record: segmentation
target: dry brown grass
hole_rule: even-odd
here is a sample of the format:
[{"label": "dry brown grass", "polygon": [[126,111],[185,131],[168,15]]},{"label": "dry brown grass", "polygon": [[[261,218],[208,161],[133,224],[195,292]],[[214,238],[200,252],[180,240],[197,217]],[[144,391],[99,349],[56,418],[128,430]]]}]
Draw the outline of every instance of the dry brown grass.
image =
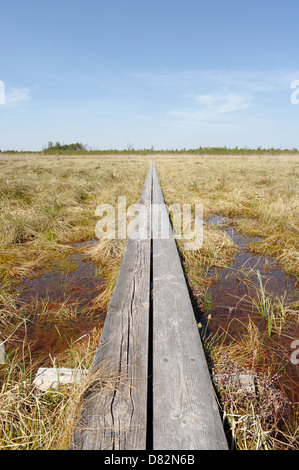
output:
[{"label": "dry brown grass", "polygon": [[117,160],[95,157],[78,158],[54,157],[45,158],[29,158],[13,159],[1,162],[0,185],[0,245],[1,249],[0,268],[3,274],[9,273],[10,268],[17,274],[20,268],[20,275],[24,275],[27,269],[29,273],[41,264],[42,259],[46,259],[59,251],[63,250],[63,245],[70,242],[95,238],[95,210],[98,204],[103,203],[116,204],[118,195],[126,195],[129,205],[137,201],[142,189],[149,162],[138,160]]},{"label": "dry brown grass", "polygon": [[[149,164],[148,160],[93,157],[48,157],[30,156],[1,158],[0,189],[0,265],[1,283],[0,308],[1,340],[5,342],[7,355],[6,363],[0,366],[0,449],[65,449],[69,447],[72,432],[77,416],[81,397],[90,385],[90,378],[74,390],[70,389],[40,393],[31,385],[38,366],[49,367],[53,366],[83,369],[90,368],[101,334],[105,312],[109,303],[116,280],[126,244],[125,240],[99,240],[91,247],[76,247],[73,243],[96,239],[95,232],[96,221],[95,208],[102,203],[117,204],[118,196],[126,196],[128,205],[139,201]],[[101,280],[99,292],[83,311],[75,302],[41,299],[28,303],[20,301],[16,287],[21,281],[35,277],[54,268],[51,263],[58,262],[71,272],[74,268],[69,255],[74,253],[94,262]],[[101,371],[101,377],[109,377],[109,372]],[[82,284],[81,291],[86,287]]]},{"label": "dry brown grass", "polygon": [[[1,367],[0,419],[1,423],[0,448],[23,449],[68,449],[81,398],[89,384],[88,379],[81,388],[41,394],[32,388],[32,380],[37,364],[31,345],[25,342],[28,322],[34,322],[38,327],[51,321],[56,332],[56,340],[65,335],[66,324],[79,321],[74,306],[47,302],[21,307],[14,293],[14,283],[25,277],[29,278],[47,269],[49,261],[74,252],[73,242],[95,239],[95,209],[99,203],[117,204],[118,195],[126,195],[128,205],[139,200],[149,165],[149,158],[124,157],[48,157],[28,155],[24,157],[0,157],[0,168],[0,272],[2,280],[0,304],[2,340],[14,340],[15,348],[10,352],[9,361]],[[154,156],[163,192],[167,203],[203,203],[205,219],[213,213],[226,215],[239,231],[245,234],[263,237],[263,241],[254,244],[252,248],[257,253],[275,257],[285,270],[298,276],[298,198],[297,187],[299,164],[297,157],[215,157],[211,156],[175,158]],[[268,332],[262,333],[252,324],[242,326],[243,335],[238,338],[221,337],[206,346],[220,372],[228,373],[227,366],[242,370],[254,370],[258,381],[265,379],[271,392],[267,395],[264,388],[260,388],[260,407],[251,407],[253,402],[226,391],[222,398],[225,412],[230,421],[239,448],[281,448],[283,434],[286,448],[294,448],[296,444],[296,421],[291,425],[272,376],[268,375],[269,363]],[[203,248],[198,251],[184,251],[183,243],[179,244],[188,278],[201,308],[208,308],[207,288],[212,280],[209,275],[210,266],[221,268],[229,264],[238,250],[226,234],[205,225]],[[101,271],[103,288],[86,311],[86,318],[94,320],[97,311],[105,312],[114,288],[126,243],[121,240],[102,240],[84,250],[84,255],[95,262]],[[68,347],[47,358],[55,365],[85,369],[90,367],[101,333],[102,324],[99,320],[94,328],[82,329],[80,323],[74,337],[69,339]],[[284,318],[294,318],[294,311],[284,304],[280,317],[273,326],[275,330],[282,330]],[[271,413],[280,422],[280,430],[274,428]],[[272,369],[277,357],[273,351]],[[101,371],[112,381],[109,372]]]},{"label": "dry brown grass", "polygon": [[[251,285],[250,293],[245,296],[249,311],[255,314],[246,322],[242,323],[236,318],[230,321],[227,317],[226,327],[222,326],[214,335],[210,335],[205,343],[205,347],[215,371],[226,377],[237,372],[254,374],[259,394],[252,396],[227,387],[219,391],[222,408],[228,421],[238,449],[298,449],[298,403],[289,400],[293,389],[298,391],[298,377],[289,378],[288,373],[291,351],[288,346],[298,330],[298,303],[268,293],[265,285]],[[213,214],[225,216],[230,224],[242,235],[261,238],[261,240],[250,243],[248,248],[255,254],[273,258],[287,274],[293,275],[295,279],[299,277],[299,205],[298,192],[299,160],[296,156],[265,157],[219,156],[214,158],[210,156],[186,159],[155,159],[164,196],[168,205],[176,203],[203,204],[205,222]],[[209,293],[210,286],[219,280],[217,276],[221,269],[229,266],[239,249],[226,234],[225,231],[205,224],[203,245],[200,250],[186,251],[182,242],[178,241],[189,283],[201,311],[205,313],[205,321],[202,330],[203,338],[208,330],[213,300]],[[250,277],[244,268],[234,274],[240,281],[248,283]]]},{"label": "dry brown grass", "polygon": [[[264,240],[253,245],[254,252],[276,258],[285,271],[297,275],[299,270],[299,259],[298,255],[299,243],[299,207],[298,192],[299,158],[294,156],[268,157],[270,156],[235,157],[204,157],[188,159],[177,159],[169,160],[155,159],[162,188],[167,204],[180,203],[203,203],[205,219],[211,214],[218,214],[233,219],[233,223],[237,230],[246,235],[260,237]],[[208,234],[205,238],[205,243],[211,243]]]}]

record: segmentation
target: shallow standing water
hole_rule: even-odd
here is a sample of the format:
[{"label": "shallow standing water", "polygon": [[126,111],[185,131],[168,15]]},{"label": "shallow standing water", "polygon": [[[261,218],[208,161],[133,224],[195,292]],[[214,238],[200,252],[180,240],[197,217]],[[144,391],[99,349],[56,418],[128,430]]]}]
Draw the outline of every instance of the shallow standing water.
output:
[{"label": "shallow standing water", "polygon": [[14,348],[21,339],[22,335],[30,346],[30,354],[36,362],[45,367],[51,364],[51,360],[70,346],[74,341],[88,333],[97,325],[103,322],[101,309],[94,307],[92,303],[103,288],[103,281],[99,274],[99,268],[91,261],[84,258],[81,249],[95,242],[77,243],[72,245],[77,251],[67,255],[63,254],[49,264],[48,269],[33,278],[23,280],[17,287],[18,302],[31,314],[25,328],[18,331],[18,337],[8,343],[8,347]]},{"label": "shallow standing water", "polygon": [[[221,330],[228,331],[233,338],[241,334],[241,325],[247,323],[249,318],[253,319],[260,331],[265,331],[267,327],[265,319],[253,307],[252,299],[257,301],[261,281],[267,294],[274,298],[280,298],[286,304],[298,298],[297,286],[294,279],[286,274],[273,259],[261,256],[257,256],[249,252],[246,247],[249,242],[262,240],[257,238],[244,237],[236,232],[232,227],[227,225],[227,220],[220,216],[214,215],[209,218],[208,223],[218,227],[222,230],[237,244],[239,251],[235,256],[234,262],[226,268],[210,268],[209,275],[217,280],[209,289],[211,307],[207,314],[211,315],[208,325],[209,331],[214,332]],[[286,336],[271,334],[271,343],[276,356],[280,358],[280,364],[285,374],[286,386],[289,390],[293,400],[297,401],[299,397],[299,366],[289,361],[293,350],[291,346],[292,341],[299,338],[298,320]]]},{"label": "shallow standing water", "polygon": [[[23,281],[18,287],[20,294],[20,300],[30,303],[35,299],[42,300],[49,300],[55,302],[66,302],[68,303],[75,302],[80,306],[86,305],[94,298],[95,294],[99,289],[102,283],[98,273],[98,267],[91,261],[85,259],[81,253],[74,253],[69,255],[51,263],[49,269],[36,277]],[[76,243],[72,246],[80,248],[86,244]],[[90,242],[85,245],[92,244]]]},{"label": "shallow standing water", "polygon": [[[227,313],[237,316],[242,320],[242,314],[246,312],[246,318],[249,311],[248,301],[242,300],[245,296],[254,295],[259,282],[257,273],[259,272],[265,290],[271,295],[278,296],[285,296],[290,299],[293,298],[296,288],[294,280],[283,271],[274,260],[266,257],[253,255],[245,248],[249,242],[262,240],[261,238],[245,237],[239,234],[231,227],[225,230],[225,219],[219,216],[212,216],[208,221],[208,223],[221,227],[239,248],[239,252],[235,256],[234,262],[226,268],[218,269],[210,269],[209,274],[214,275],[220,274],[222,280],[210,287],[210,293],[213,300],[213,310],[214,314],[219,313],[218,322],[221,321],[221,315],[224,315],[227,320]],[[251,285],[250,281],[255,285]]]}]

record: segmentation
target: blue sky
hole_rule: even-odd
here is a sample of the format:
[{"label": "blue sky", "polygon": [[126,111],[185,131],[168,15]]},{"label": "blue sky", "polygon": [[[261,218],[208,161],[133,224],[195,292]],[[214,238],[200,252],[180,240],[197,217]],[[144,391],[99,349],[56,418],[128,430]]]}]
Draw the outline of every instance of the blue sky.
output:
[{"label": "blue sky", "polygon": [[0,80],[5,87],[5,104],[0,104],[0,149],[41,150],[49,141],[65,143],[82,142],[91,148],[122,149],[132,144],[135,148],[191,148],[206,146],[299,148],[299,105],[291,104],[291,82],[299,79],[299,0],[177,0],[1,0],[1,41]]}]

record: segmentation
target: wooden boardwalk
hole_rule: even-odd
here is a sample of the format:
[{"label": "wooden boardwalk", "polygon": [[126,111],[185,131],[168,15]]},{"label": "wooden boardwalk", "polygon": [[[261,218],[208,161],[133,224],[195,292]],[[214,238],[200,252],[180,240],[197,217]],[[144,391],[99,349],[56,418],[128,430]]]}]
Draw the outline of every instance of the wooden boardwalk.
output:
[{"label": "wooden boardwalk", "polygon": [[[84,398],[80,417],[73,438],[72,449],[93,450],[223,450],[228,448],[226,439],[188,291],[155,166],[153,163],[146,179],[140,202],[146,209],[147,237],[143,239],[129,239],[117,282],[108,310],[99,346],[96,352],[91,373],[95,377],[94,384]],[[162,209],[159,222],[152,216],[152,204],[159,204]],[[157,230],[170,232],[168,239],[156,237]]]}]

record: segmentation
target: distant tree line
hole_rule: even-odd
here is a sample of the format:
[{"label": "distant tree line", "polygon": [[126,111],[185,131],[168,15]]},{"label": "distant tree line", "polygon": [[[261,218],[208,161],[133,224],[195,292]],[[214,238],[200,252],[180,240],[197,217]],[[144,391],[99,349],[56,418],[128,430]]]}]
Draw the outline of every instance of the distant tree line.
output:
[{"label": "distant tree line", "polygon": [[[266,154],[270,155],[281,154],[298,154],[299,150],[295,148],[290,149],[286,148],[268,148],[268,149],[260,147],[256,148],[240,148],[237,146],[233,148],[223,147],[200,147],[192,149],[162,149],[156,150],[152,147],[150,148],[136,149],[129,145],[124,150],[114,149],[105,150],[97,149],[89,149],[87,145],[80,143],[62,144],[58,142],[48,142],[47,146],[42,151],[42,153],[52,155],[67,154],[78,154],[105,155],[116,154],[121,155],[136,154],[136,156],[140,155],[161,154],[173,154],[177,155],[182,154],[204,155],[208,154],[213,155],[231,155],[235,154],[244,155],[259,155]],[[0,150],[0,153],[21,153],[41,153],[37,151]]]},{"label": "distant tree line", "polygon": [[54,144],[53,142],[49,141],[47,146],[43,151],[43,153],[50,154],[62,153],[67,152],[87,151],[87,147],[81,143],[63,144],[57,142]]},{"label": "distant tree line", "polygon": [[43,152],[47,154],[68,154],[72,153],[83,154],[95,154],[99,155],[120,154],[128,155],[129,154],[143,155],[158,154],[190,154],[201,155],[205,154],[216,155],[226,155],[239,154],[243,155],[258,154],[295,154],[299,153],[299,150],[295,148],[290,149],[274,148],[268,148],[268,149],[260,147],[256,148],[240,148],[237,146],[233,148],[223,147],[202,147],[191,149],[157,149],[155,150],[153,146],[150,148],[136,149],[132,146],[127,145],[127,148],[122,150],[116,149],[103,150],[99,149],[88,149],[87,146],[80,143],[65,145],[61,145],[58,141],[55,145],[49,141],[47,148]]}]

